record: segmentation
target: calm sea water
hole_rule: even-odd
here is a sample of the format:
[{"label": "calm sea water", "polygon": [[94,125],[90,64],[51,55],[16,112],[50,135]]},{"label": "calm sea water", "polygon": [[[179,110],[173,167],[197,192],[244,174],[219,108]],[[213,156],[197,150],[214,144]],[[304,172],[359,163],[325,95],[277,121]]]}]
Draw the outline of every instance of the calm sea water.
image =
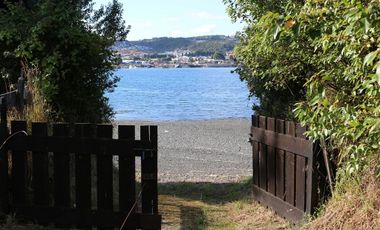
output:
[{"label": "calm sea water", "polygon": [[111,106],[116,110],[116,120],[145,120],[160,121],[183,120],[198,120],[228,118],[244,118],[249,117],[252,113],[251,106],[254,101],[249,101],[248,98],[249,93],[245,83],[241,82],[236,74],[231,74],[232,68],[189,68],[167,69],[154,68],[148,69],[136,69],[120,69],[115,73],[122,78],[114,92],[107,95],[109,97]]}]

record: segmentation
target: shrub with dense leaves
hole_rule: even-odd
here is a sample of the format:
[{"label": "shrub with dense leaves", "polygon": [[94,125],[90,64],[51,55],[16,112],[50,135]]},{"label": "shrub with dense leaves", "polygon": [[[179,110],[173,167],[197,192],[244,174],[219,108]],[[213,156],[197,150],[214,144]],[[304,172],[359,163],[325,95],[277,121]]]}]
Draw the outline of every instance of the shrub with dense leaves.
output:
[{"label": "shrub with dense leaves", "polygon": [[[263,6],[271,2],[240,0],[227,0],[233,18],[245,20],[248,24],[241,36],[241,43],[236,51],[240,65],[238,71],[242,79],[247,81],[253,95],[258,96],[262,103],[257,111],[266,115],[287,115],[288,118],[294,116],[309,127],[307,135],[313,139],[328,143],[330,148],[339,150],[339,158],[344,164],[344,173],[351,174],[359,171],[369,163],[369,159],[379,157],[380,125],[380,37],[380,4],[376,1],[347,1],[319,0],[297,1],[278,1],[275,7]],[[274,111],[279,108],[289,114],[284,114]],[[291,109],[295,113],[288,113]]]},{"label": "shrub with dense leaves", "polygon": [[113,90],[118,79],[113,73],[114,68],[120,61],[119,56],[110,48],[116,40],[125,38],[128,31],[122,19],[122,9],[120,3],[115,0],[107,6],[103,6],[98,10],[93,10],[93,4],[91,0],[60,1],[44,0],[26,0],[13,3],[8,3],[6,9],[0,9],[0,71],[14,82],[20,74],[20,65],[21,61],[37,67],[41,72],[40,76],[33,80],[60,118],[67,121],[88,122],[98,122],[108,120],[113,114],[104,93]]}]

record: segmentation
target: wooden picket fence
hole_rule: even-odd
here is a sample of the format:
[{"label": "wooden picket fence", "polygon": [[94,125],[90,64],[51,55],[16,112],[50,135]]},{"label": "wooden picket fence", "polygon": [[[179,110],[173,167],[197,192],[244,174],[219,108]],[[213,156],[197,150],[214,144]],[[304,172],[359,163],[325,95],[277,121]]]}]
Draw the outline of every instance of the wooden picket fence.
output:
[{"label": "wooden picket fence", "polygon": [[[39,224],[53,224],[59,228],[71,228],[90,229],[94,227],[101,229],[107,229],[120,228],[125,220],[124,229],[161,229],[161,217],[158,213],[157,174],[157,126],[140,126],[140,140],[135,140],[135,126],[118,126],[118,139],[113,139],[113,125],[76,124],[72,125],[62,124],[32,123],[30,132],[25,121],[12,121],[9,134],[5,122],[1,122],[0,135],[2,142],[9,136],[14,134],[0,152],[0,213],[7,214],[14,213],[20,219],[32,221]],[[136,182],[136,172],[135,157],[139,157],[141,161],[141,187]],[[3,113],[1,121],[7,121]],[[139,187],[141,198],[137,192]],[[27,135],[21,131],[27,131]]]},{"label": "wooden picket fence", "polygon": [[321,157],[319,146],[318,144],[306,139],[304,135],[306,129],[297,123],[263,116],[252,116],[251,136],[250,140],[252,145],[253,157],[253,192],[254,198],[263,204],[271,208],[276,212],[287,219],[295,223],[301,221],[305,216],[314,212],[320,202],[326,195],[325,170]]}]

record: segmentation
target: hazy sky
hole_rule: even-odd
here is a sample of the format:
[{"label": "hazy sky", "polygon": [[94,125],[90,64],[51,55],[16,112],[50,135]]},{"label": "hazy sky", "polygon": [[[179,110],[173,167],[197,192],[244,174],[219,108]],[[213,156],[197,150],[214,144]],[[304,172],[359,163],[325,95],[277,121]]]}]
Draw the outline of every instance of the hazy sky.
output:
[{"label": "hazy sky", "polygon": [[[223,35],[233,35],[244,27],[240,24],[233,24],[227,14],[225,6],[221,0],[118,0],[123,4],[124,12],[124,17],[127,25],[131,25],[132,29],[128,36],[127,40],[135,40],[147,38],[167,36],[174,37],[182,37],[220,34]],[[94,0],[97,5],[106,4],[111,0]]]}]

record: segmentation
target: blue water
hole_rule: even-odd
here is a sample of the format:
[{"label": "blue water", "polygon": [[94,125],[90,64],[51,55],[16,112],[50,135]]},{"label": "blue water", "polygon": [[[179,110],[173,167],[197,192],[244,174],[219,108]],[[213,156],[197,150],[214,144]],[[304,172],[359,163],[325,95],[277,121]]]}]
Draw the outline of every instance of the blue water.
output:
[{"label": "blue water", "polygon": [[236,74],[231,73],[232,68],[189,68],[167,69],[154,68],[148,69],[141,69],[120,69],[115,72],[121,79],[117,87],[114,92],[107,95],[110,99],[110,103],[116,113],[116,120],[140,120],[161,121],[184,120],[199,120],[229,118],[248,118],[252,113],[251,106],[253,102],[248,100],[249,93],[245,83],[241,82]]}]

